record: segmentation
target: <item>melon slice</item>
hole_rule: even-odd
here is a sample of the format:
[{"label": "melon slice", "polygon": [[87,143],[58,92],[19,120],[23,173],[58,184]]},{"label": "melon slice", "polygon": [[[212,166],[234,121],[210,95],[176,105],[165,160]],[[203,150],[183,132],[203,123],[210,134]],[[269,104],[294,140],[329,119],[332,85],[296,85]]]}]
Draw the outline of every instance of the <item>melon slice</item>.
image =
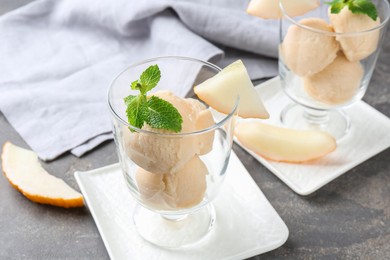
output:
[{"label": "melon slice", "polygon": [[[247,13],[264,19],[279,19],[283,16],[279,6],[279,0],[251,0],[247,8]],[[300,16],[318,7],[320,2],[317,0],[283,0],[283,6],[286,13],[291,17]]]},{"label": "melon slice", "polygon": [[269,125],[256,121],[238,123],[236,127],[235,134],[241,144],[261,156],[270,160],[286,162],[297,163],[308,161],[319,158],[335,150],[337,145],[335,139],[327,133],[320,131],[310,130],[310,131],[290,129]]},{"label": "melon slice", "polygon": [[200,99],[219,112],[227,114],[231,113],[234,106],[236,103],[238,95],[239,97],[238,115],[244,118],[260,118],[265,119],[269,118],[269,115],[263,104],[262,100],[256,91],[250,79],[246,69],[241,60],[238,60],[225,68],[213,77],[194,87],[194,92]]},{"label": "melon slice", "polygon": [[14,145],[7,141],[3,146],[2,157],[2,169],[4,174],[13,187],[19,191],[25,196],[32,201],[43,204],[47,204],[55,206],[68,208],[73,207],[82,207],[84,204],[82,195],[78,192],[66,184],[63,180],[51,175],[45,170],[43,168],[39,162],[37,155],[33,152]]}]

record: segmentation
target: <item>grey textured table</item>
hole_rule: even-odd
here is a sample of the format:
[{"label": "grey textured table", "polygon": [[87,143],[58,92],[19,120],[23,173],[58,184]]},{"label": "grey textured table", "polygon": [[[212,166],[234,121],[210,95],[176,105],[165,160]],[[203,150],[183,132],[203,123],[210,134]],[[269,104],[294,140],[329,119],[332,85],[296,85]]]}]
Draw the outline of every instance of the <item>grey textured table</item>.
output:
[{"label": "grey textured table", "polygon": [[[260,188],[290,229],[290,235],[287,241],[282,247],[251,259],[390,259],[390,148],[358,166],[327,185],[309,197],[302,197],[296,194],[252,157],[235,145],[234,149]],[[32,203],[11,187],[4,177],[0,177],[0,259],[105,259],[109,258],[92,217],[87,208],[75,209],[64,209]],[[113,163],[117,161],[113,142],[107,142],[80,159],[67,155],[43,166],[51,173],[62,178],[73,187],[78,188],[73,175],[75,170],[89,170]],[[387,37],[369,88],[364,100],[390,118],[390,32]],[[0,113],[0,144],[8,140],[23,147],[28,147]],[[29,0],[0,0],[0,15],[29,2]]]}]

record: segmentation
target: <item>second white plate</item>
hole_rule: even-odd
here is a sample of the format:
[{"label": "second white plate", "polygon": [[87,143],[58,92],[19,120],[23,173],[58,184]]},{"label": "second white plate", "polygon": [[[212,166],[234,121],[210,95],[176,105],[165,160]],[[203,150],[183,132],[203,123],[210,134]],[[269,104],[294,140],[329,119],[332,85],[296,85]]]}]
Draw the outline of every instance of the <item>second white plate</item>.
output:
[{"label": "second white plate", "polygon": [[[258,155],[239,143],[237,139],[234,140],[248,152],[272,172],[294,191],[301,195],[308,195],[312,193],[351,169],[361,163],[384,150],[390,146],[390,119],[362,101],[357,102],[357,103],[345,110],[351,118],[352,125],[351,130],[347,137],[338,142],[338,146],[336,150],[323,158],[308,163],[296,164],[270,161]],[[279,76],[256,87],[262,98],[266,107],[271,114],[271,118],[264,122],[276,125],[281,125],[279,118],[282,109],[291,102],[281,89]]]}]

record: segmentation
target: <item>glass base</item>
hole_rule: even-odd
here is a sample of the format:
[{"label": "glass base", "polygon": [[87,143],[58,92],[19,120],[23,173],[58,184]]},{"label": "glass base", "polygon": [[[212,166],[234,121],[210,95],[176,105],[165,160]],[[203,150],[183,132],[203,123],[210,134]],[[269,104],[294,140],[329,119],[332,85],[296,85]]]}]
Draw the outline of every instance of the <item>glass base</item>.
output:
[{"label": "glass base", "polygon": [[179,248],[191,245],[199,241],[207,235],[214,225],[216,217],[215,210],[212,204],[210,202],[208,205],[190,214],[172,215],[162,215],[149,210],[139,205],[136,206],[133,215],[133,220],[139,234],[147,241],[155,245],[166,248]]},{"label": "glass base", "polygon": [[348,116],[344,111],[340,110],[317,110],[311,109],[301,106],[297,104],[288,104],[282,111],[280,117],[281,122],[287,127],[292,128],[306,130],[321,130],[327,132],[333,136],[337,141],[346,136],[350,129],[350,120]]}]

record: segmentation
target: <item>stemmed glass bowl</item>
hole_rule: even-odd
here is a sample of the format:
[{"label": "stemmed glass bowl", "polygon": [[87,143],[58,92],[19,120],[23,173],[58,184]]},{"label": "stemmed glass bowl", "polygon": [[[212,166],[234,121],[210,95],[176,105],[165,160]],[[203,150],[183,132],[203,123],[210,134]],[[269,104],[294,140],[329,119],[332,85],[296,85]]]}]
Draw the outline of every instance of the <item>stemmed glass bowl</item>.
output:
[{"label": "stemmed glass bowl", "polygon": [[128,124],[125,105],[123,99],[130,94],[137,95],[130,87],[131,82],[138,79],[143,71],[151,65],[158,65],[161,72],[161,79],[156,88],[150,92],[169,90],[180,96],[184,96],[188,90],[218,73],[221,69],[210,63],[191,58],[181,57],[161,57],[140,62],[131,66],[118,75],[111,84],[108,96],[109,109],[112,115],[113,130],[118,154],[125,181],[133,198],[138,202],[133,215],[134,223],[139,234],[146,240],[158,246],[169,248],[179,248],[191,245],[200,240],[210,232],[216,220],[216,215],[212,202],[217,195],[223,182],[231,151],[234,126],[234,120],[239,98],[229,114],[221,114],[208,107],[199,119],[193,119],[193,111],[189,110],[187,115],[181,115],[189,120],[196,120],[196,129],[189,130],[184,128],[179,134],[171,131],[159,131],[149,127],[140,129]]},{"label": "stemmed glass bowl", "polygon": [[305,129],[315,129],[327,131],[338,140],[347,135],[350,129],[351,123],[349,118],[342,108],[349,106],[362,98],[366,91],[375,67],[389,19],[389,3],[385,0],[372,0],[378,11],[378,17],[376,21],[363,14],[352,14],[346,6],[339,14],[330,14],[328,0],[321,0],[319,7],[299,17],[290,17],[283,6],[283,0],[279,3],[284,17],[280,22],[279,73],[283,90],[294,103],[287,105],[283,110],[281,116],[282,123],[290,127]]}]

